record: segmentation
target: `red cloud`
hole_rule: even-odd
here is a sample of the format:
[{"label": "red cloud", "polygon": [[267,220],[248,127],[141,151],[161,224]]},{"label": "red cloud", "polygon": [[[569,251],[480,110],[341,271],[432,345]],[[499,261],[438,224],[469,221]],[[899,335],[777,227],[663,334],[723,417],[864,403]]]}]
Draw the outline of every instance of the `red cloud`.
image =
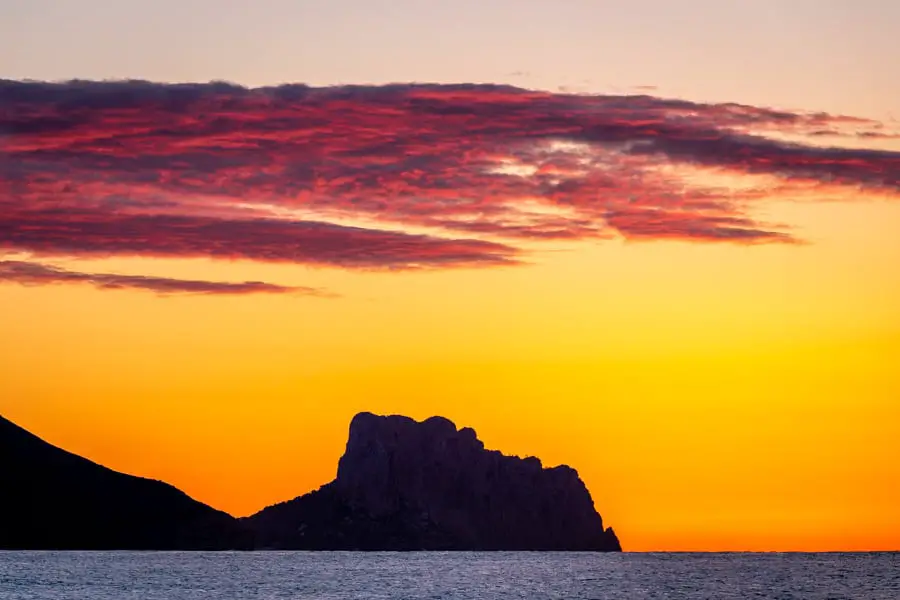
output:
[{"label": "red cloud", "polygon": [[330,223],[268,219],[228,219],[183,215],[101,215],[91,212],[47,211],[11,215],[0,221],[0,248],[26,251],[41,255],[94,257],[125,256],[174,257],[206,257],[331,266],[359,269],[408,269],[515,264],[514,249],[505,245],[479,240],[459,240],[336,225]]},{"label": "red cloud", "polygon": [[29,261],[0,261],[0,282],[10,282],[25,285],[40,285],[64,283],[85,283],[101,289],[137,289],[151,291],[161,295],[180,294],[224,295],[242,295],[259,293],[276,294],[285,294],[289,293],[319,296],[331,296],[317,288],[283,286],[261,282],[220,282],[118,274],[78,272]]},{"label": "red cloud", "polygon": [[[893,136],[881,124],[853,117],[789,112],[736,104],[705,104],[647,96],[566,95],[490,85],[415,85],[312,87],[297,85],[252,89],[226,84],[160,84],[136,81],[47,83],[0,81],[0,246],[43,254],[231,257],[352,268],[442,268],[516,264],[521,240],[571,240],[622,236],[635,239],[681,239],[701,242],[780,243],[796,241],[789,232],[754,220],[752,208],[781,189],[849,186],[900,195],[900,152],[830,147],[778,141],[773,132],[821,141],[823,131],[861,138]],[[734,189],[710,183],[710,174],[756,183]],[[351,227],[339,224],[349,219],[378,225]],[[427,234],[403,233],[413,226]]]}]

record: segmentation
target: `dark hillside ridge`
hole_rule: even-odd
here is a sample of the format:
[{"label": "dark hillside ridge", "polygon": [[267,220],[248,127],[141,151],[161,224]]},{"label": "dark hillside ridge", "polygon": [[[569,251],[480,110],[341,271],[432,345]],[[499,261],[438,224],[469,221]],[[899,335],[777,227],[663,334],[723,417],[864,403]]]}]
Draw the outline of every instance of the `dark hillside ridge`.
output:
[{"label": "dark hillside ridge", "polygon": [[259,548],[318,550],[504,550],[621,551],[620,543],[611,528],[606,529],[589,493],[575,470],[565,466],[544,469],[537,458],[518,458],[487,450],[471,428],[458,429],[450,420],[436,416],[419,423],[405,416],[380,416],[360,412],[351,422],[346,451],[339,463],[337,478],[314,492],[268,508],[244,520],[256,533]]},{"label": "dark hillside ridge", "polygon": [[352,419],[345,455],[340,459],[337,478],[318,490],[240,520],[194,500],[168,484],[116,472],[58,448],[0,417],[0,549],[59,550],[239,550],[262,549],[334,550],[508,550],[621,551],[620,543],[612,529],[606,528],[576,470],[563,466],[545,469],[537,458],[515,458],[485,449],[471,428],[458,429],[451,421],[437,416],[420,423],[403,416],[381,417],[362,412]]},{"label": "dark hillside ridge", "polygon": [[168,484],[116,472],[53,446],[0,416],[0,549],[61,550],[213,550],[248,549],[253,547],[252,534],[233,517],[194,500]]}]

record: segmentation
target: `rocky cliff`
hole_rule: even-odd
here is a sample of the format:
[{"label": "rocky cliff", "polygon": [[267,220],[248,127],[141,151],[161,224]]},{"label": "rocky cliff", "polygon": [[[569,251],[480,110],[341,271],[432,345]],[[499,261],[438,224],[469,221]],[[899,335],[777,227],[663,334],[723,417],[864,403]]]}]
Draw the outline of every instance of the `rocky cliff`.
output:
[{"label": "rocky cliff", "polygon": [[352,419],[345,453],[340,460],[336,479],[316,491],[286,503],[269,507],[245,521],[256,532],[258,547],[294,549],[431,550],[566,550],[617,551],[621,549],[613,529],[605,529],[600,515],[595,510],[591,496],[575,470],[565,466],[544,469],[539,459],[506,456],[496,451],[486,450],[471,428],[458,429],[450,420],[436,416],[419,423],[404,416],[378,416],[363,412]]},{"label": "rocky cliff", "polygon": [[168,484],[118,473],[49,444],[0,416],[0,549],[68,549],[91,550],[119,549],[140,550],[198,550],[243,549],[252,547],[252,534],[232,517],[194,500]]}]

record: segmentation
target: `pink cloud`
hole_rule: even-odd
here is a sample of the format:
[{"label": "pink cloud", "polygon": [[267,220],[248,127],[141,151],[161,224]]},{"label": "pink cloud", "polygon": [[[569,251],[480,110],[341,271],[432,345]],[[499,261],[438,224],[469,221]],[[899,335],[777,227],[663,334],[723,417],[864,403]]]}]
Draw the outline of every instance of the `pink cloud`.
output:
[{"label": "pink cloud", "polygon": [[[757,221],[754,209],[787,189],[869,189],[891,197],[900,196],[900,151],[816,146],[825,133],[864,139],[896,135],[878,123],[850,116],[794,112],[736,104],[707,104],[642,95],[616,96],[541,92],[496,85],[414,85],[313,87],[297,85],[252,89],[226,84],[162,84],[136,81],[51,83],[0,81],[0,151],[0,247],[46,255],[96,256],[107,255],[232,258],[356,269],[462,268],[520,264],[523,241],[604,239],[615,236],[631,239],[753,244],[798,242],[791,230]],[[723,176],[743,184],[729,189],[708,176]],[[775,139],[773,132],[811,140],[808,144]]]}]

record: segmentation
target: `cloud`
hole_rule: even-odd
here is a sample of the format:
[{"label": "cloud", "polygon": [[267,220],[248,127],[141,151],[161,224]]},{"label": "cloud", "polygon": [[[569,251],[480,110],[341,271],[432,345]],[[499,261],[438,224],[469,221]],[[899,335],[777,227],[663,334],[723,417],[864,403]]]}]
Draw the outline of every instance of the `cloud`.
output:
[{"label": "cloud", "polygon": [[554,93],[488,84],[311,87],[300,84],[250,89],[226,83],[170,84],[135,81],[75,81],[59,83],[0,81],[0,247],[50,256],[117,256],[234,258],[350,269],[438,269],[520,264],[537,243],[612,238],[748,244],[798,242],[789,226],[762,223],[754,214],[765,202],[799,193],[853,191],[900,197],[900,151],[822,146],[823,138],[892,139],[898,134],[881,123],[849,116],[782,110],[731,103],[709,104],[646,95],[602,95]]},{"label": "cloud", "polygon": [[791,236],[781,233],[771,232],[756,228],[753,221],[745,218],[697,215],[686,212],[677,212],[655,209],[613,210],[606,218],[612,225],[632,239],[687,239],[698,238],[711,241],[715,240],[747,243],[796,242]]},{"label": "cloud", "polygon": [[515,263],[513,248],[498,243],[476,240],[461,240],[345,226],[313,221],[291,221],[272,219],[225,219],[194,215],[99,215],[92,213],[47,210],[40,212],[27,212],[0,219],[0,248],[26,251],[46,256],[111,257],[115,256],[178,257],[205,257],[330,266],[352,269],[418,269],[423,268],[492,266]]},{"label": "cloud", "polygon": [[264,293],[269,294],[299,294],[324,297],[332,295],[318,289],[306,287],[292,287],[254,281],[240,282],[221,282],[197,280],[189,280],[150,276],[79,272],[34,262],[3,260],[0,264],[0,283],[7,282],[29,285],[37,285],[75,283],[86,283],[100,289],[135,289],[151,291],[161,295],[182,294],[207,295],[240,295]]}]

